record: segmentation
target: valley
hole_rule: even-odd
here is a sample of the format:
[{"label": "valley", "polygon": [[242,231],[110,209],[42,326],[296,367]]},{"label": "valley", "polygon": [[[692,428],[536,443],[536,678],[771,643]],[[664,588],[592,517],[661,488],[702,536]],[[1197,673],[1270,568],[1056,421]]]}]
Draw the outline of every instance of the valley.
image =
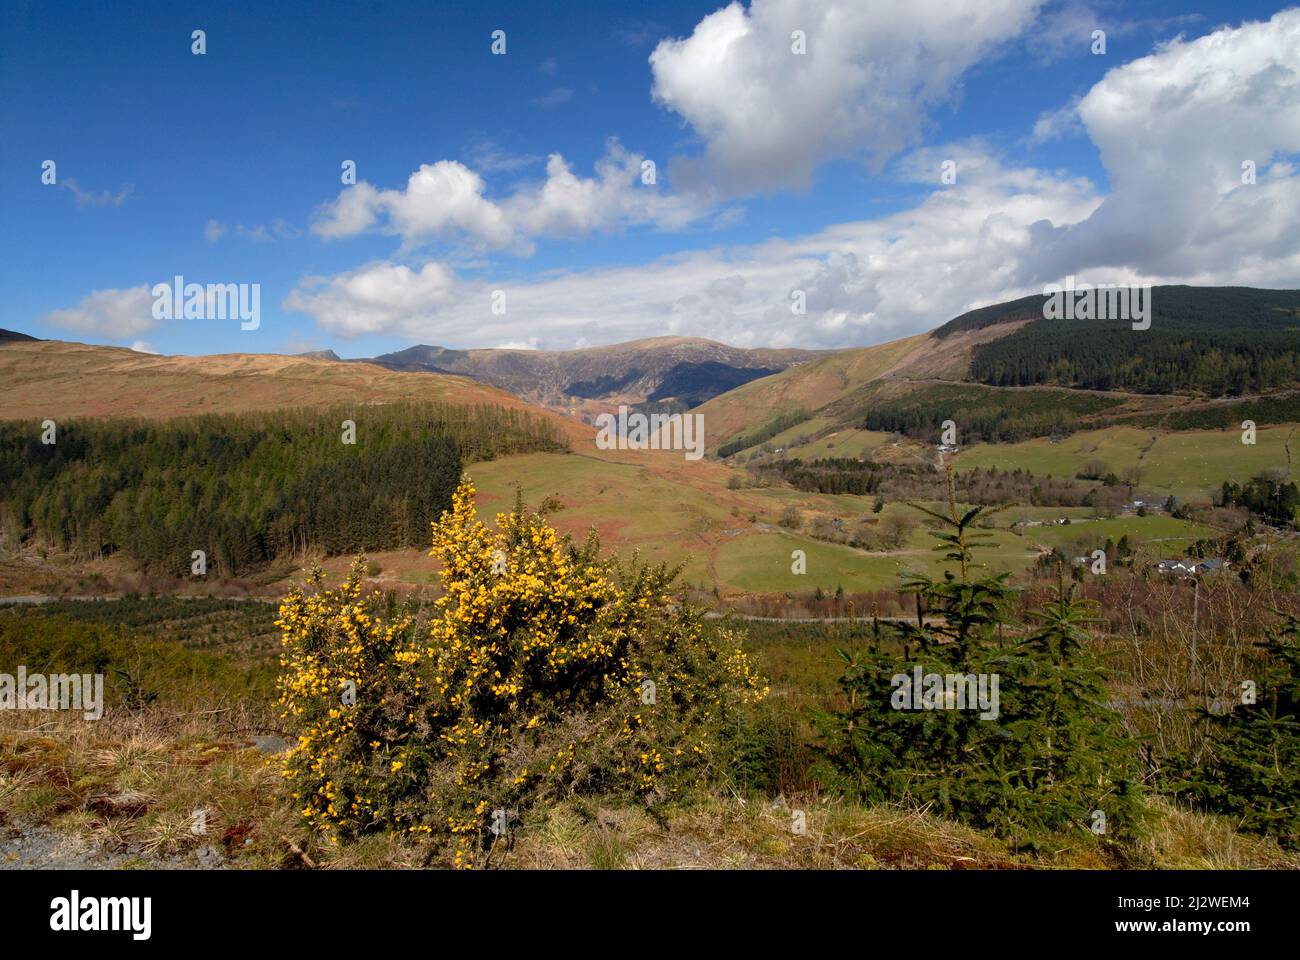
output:
[{"label": "valley", "polygon": [[[505,455],[465,466],[481,489],[480,512],[487,520],[520,494],[528,504],[547,503],[558,530],[578,538],[595,529],[608,549],[682,567],[682,582],[724,601],[753,595],[890,590],[906,568],[936,570],[924,524],[894,519],[914,514],[903,501],[923,492],[907,475],[934,470],[937,419],[953,419],[959,436],[987,433],[944,456],[961,479],[992,470],[1027,474],[1086,491],[1108,474],[1124,490],[1093,505],[1019,502],[993,522],[992,568],[1021,576],[1052,550],[1075,554],[1121,536],[1151,562],[1224,533],[1211,501],[1225,480],[1242,484],[1263,473],[1292,478],[1296,423],[1262,422],[1248,445],[1238,424],[1216,429],[1171,430],[1159,424],[1168,410],[1184,418],[1229,404],[1267,406],[1261,399],[1084,390],[1067,386],[991,387],[970,382],[977,352],[1034,329],[1029,299],[973,312],[929,333],[876,346],[831,352],[736,351],[703,341],[669,338],[550,355],[527,351],[440,351],[422,347],[372,363],[274,356],[158,357],[105,347],[11,339],[0,350],[0,369],[8,385],[3,414],[12,421],[128,415],[153,418],[285,408],[359,410],[377,403],[442,402],[536,412],[565,440],[566,452]],[[691,408],[704,424],[709,460],[684,459],[679,451],[613,448],[596,443],[595,409],[645,399],[655,391],[647,379],[629,393],[629,369],[663,372],[707,356],[739,364],[789,365],[713,395]],[[84,592],[84,583],[130,576],[130,563],[118,556],[86,557],[48,543],[41,561],[10,524],[0,571],[2,592]],[[874,513],[872,498],[795,489],[770,477],[772,464],[846,460],[905,472],[899,492]],[[417,548],[397,551],[374,545],[383,584],[419,589],[435,578],[436,565]],[[304,569],[302,559],[284,558],[252,579],[253,590],[272,594]],[[897,543],[855,545],[844,532],[892,525],[909,527]],[[1294,303],[1291,293],[1207,291],[1260,312],[1260,299]],[[606,385],[566,416],[553,408],[571,402],[577,377]],[[505,380],[517,393],[451,372],[458,367]],[[1172,517],[1162,507],[1168,498],[1199,507],[1197,516]],[[1160,309],[1164,288],[1156,288],[1154,330],[1173,321]],[[806,574],[791,574],[791,555],[800,549],[807,555]],[[1284,385],[1275,409],[1285,411],[1289,385]],[[1138,517],[1133,500],[1151,505]],[[1078,480],[1088,467],[1097,481]],[[323,555],[327,568],[345,563]]]},{"label": "valley", "polygon": [[[574,545],[598,538],[600,556],[676,570],[672,597],[701,611],[705,635],[739,643],[771,686],[748,757],[729,776],[744,791],[793,799],[818,794],[829,776],[818,758],[828,735],[812,718],[847,711],[840,653],[916,619],[915,582],[943,583],[954,562],[935,542],[949,516],[992,505],[975,527],[977,576],[1005,579],[1019,634],[1057,582],[1068,583],[1103,611],[1091,643],[1119,664],[1110,691],[1125,729],[1162,742],[1143,775],[1158,795],[1146,802],[1156,827],[1139,854],[1055,832],[1050,855],[940,816],[906,828],[885,805],[842,800],[818,814],[816,844],[794,847],[780,839],[780,819],[716,797],[674,812],[658,834],[646,833],[637,807],[619,808],[620,827],[594,832],[562,802],[521,829],[512,866],[571,866],[1118,866],[1137,855],[1149,866],[1294,866],[1294,853],[1174,802],[1164,769],[1200,747],[1204,733],[1182,714],[1152,711],[1151,702],[1186,703],[1228,687],[1275,610],[1295,612],[1300,570],[1294,467],[1299,419],[1292,380],[1241,394],[1189,381],[1177,390],[1083,387],[1065,378],[998,385],[974,377],[984,351],[1034,333],[1035,315],[1019,301],[970,313],[931,332],[875,346],[823,352],[720,351],[706,341],[655,340],[531,358],[528,351],[407,351],[371,362],[264,355],[165,357],[90,345],[1,336],[0,499],[0,644],[54,669],[90,650],[116,670],[109,694],[168,727],[142,748],[118,721],[63,741],[0,737],[0,758],[23,775],[0,783],[0,799],[26,823],[54,825],[83,844],[82,863],[115,849],[112,862],[172,867],[191,845],[173,836],[197,789],[222,795],[227,835],[253,839],[222,856],[246,866],[410,866],[411,849],[396,840],[336,849],[309,839],[282,843],[295,829],[264,764],[283,736],[272,710],[284,602],[317,569],[329,584],[351,577],[378,608],[425,618],[446,594],[447,564],[428,549],[429,522],[450,503],[457,475],[474,485],[473,515],[489,531],[510,523],[517,503]],[[705,457],[607,436],[616,410],[681,412],[703,423]],[[1169,564],[1221,563],[1190,586]],[[131,772],[139,749],[161,772],[147,784]],[[27,832],[13,855],[35,857],[46,835]],[[191,550],[203,549],[212,566],[200,577],[190,571]],[[85,812],[123,808],[120,828]],[[44,420],[58,426],[53,448],[39,444]],[[1152,331],[1168,322],[1157,287]],[[1236,418],[1245,409],[1260,422],[1248,432]],[[938,443],[948,421],[957,442]]]}]

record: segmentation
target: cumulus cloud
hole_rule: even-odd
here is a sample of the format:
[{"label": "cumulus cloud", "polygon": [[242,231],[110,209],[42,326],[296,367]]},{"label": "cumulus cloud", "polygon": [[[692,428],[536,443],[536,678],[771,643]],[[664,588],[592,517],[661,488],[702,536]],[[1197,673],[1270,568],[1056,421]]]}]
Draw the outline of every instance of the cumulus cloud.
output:
[{"label": "cumulus cloud", "polygon": [[697,198],[670,194],[642,181],[642,158],[611,139],[593,177],[579,177],[560,153],[548,157],[544,182],[521,185],[514,194],[498,202],[487,197],[485,179],[461,162],[444,160],[422,166],[409,177],[405,190],[380,190],[364,181],[344,189],[337,198],[320,210],[312,231],[325,238],[348,237],[378,226],[401,237],[407,249],[431,239],[464,239],[485,249],[531,252],[532,238],[540,236],[581,236],[594,231],[611,231],[632,225],[646,224],[676,230],[704,214],[708,206]]},{"label": "cumulus cloud", "polygon": [[210,243],[214,243],[222,237],[226,231],[225,225],[214,219],[209,219],[206,224],[204,230],[205,239]]},{"label": "cumulus cloud", "polygon": [[[865,153],[878,171],[889,158],[919,141],[928,111],[954,99],[965,71],[1020,34],[1031,23],[1042,0],[915,0],[906,4],[866,3],[855,0],[754,0],[747,11],[738,1],[702,19],[688,38],[661,41],[651,55],[654,100],[681,116],[705,142],[703,161],[678,166],[732,194],[808,185],[818,164],[831,157]],[[792,51],[792,32],[803,31],[807,52],[800,56]]]},{"label": "cumulus cloud", "polygon": [[545,181],[539,185],[523,187],[503,204],[510,219],[524,234],[571,237],[633,225],[652,225],[667,229],[679,229],[701,216],[704,210],[696,198],[662,192],[654,186],[642,182],[644,157],[624,150],[616,141],[610,141],[603,157],[596,165],[596,177],[578,177],[560,154],[552,154],[547,161]]},{"label": "cumulus cloud", "polygon": [[[1105,166],[1113,190],[1087,220],[1074,224],[1047,222],[1035,226],[1036,254],[1026,265],[1025,280],[1035,281],[1095,267],[1125,268],[1147,275],[1196,279],[1217,276],[1274,287],[1295,274],[1300,258],[1300,180],[1286,159],[1300,151],[1300,9],[1280,12],[1268,21],[1226,28],[1192,41],[1179,39],[1160,46],[1153,54],[1113,69],[1082,98],[1076,109]],[[1258,183],[1244,185],[1242,164],[1255,163]]]},{"label": "cumulus cloud", "polygon": [[107,289],[95,291],[85,297],[75,307],[52,311],[39,318],[40,322],[63,328],[115,338],[134,337],[153,329],[157,323],[152,314],[153,299],[147,284],[124,289]]},{"label": "cumulus cloud", "polygon": [[[969,306],[1019,294],[1015,269],[1032,247],[1032,225],[1043,219],[1061,223],[1078,222],[1093,211],[1100,199],[1086,180],[1062,180],[1041,171],[1006,167],[994,156],[978,155],[969,143],[936,149],[935,154],[962,156],[971,173],[955,186],[934,192],[915,208],[879,219],[836,225],[805,237],[667,256],[643,265],[550,275],[522,282],[453,278],[442,264],[427,264],[441,280],[427,301],[408,296],[407,268],[379,262],[337,281],[312,281],[310,290],[295,291],[285,306],[306,311],[332,331],[346,336],[384,332],[453,347],[517,341],[522,330],[550,349],[668,334],[707,336],[741,345],[832,346],[873,342],[933,327]],[[800,317],[791,311],[792,291],[804,290],[808,312]],[[491,312],[493,289],[507,292],[507,314]],[[919,171],[929,162],[923,158],[913,163]]]},{"label": "cumulus cloud", "polygon": [[284,304],[286,308],[310,314],[324,327],[345,337],[384,330],[417,329],[436,322],[452,301],[458,285],[453,272],[441,263],[429,262],[416,271],[404,265],[380,262],[369,264],[333,277],[308,277],[289,295]]},{"label": "cumulus cloud", "polygon": [[[832,225],[804,236],[680,253],[637,265],[551,273],[519,281],[490,276],[491,268],[463,277],[439,261],[415,267],[380,261],[337,276],[306,278],[284,303],[344,337],[381,332],[458,347],[504,342],[560,349],[671,333],[707,336],[741,345],[838,346],[871,343],[932,328],[968,308],[1020,296],[1071,273],[1093,283],[1300,284],[1300,9],[1260,22],[1159,45],[1150,55],[1110,70],[1093,88],[1037,124],[1030,140],[1058,135],[1076,123],[1097,148],[1111,192],[1105,193],[1086,178],[1013,162],[978,138],[906,151],[889,167],[896,179],[932,187],[916,205],[878,218]],[[357,231],[381,225],[407,240],[446,230],[509,246],[537,236],[578,236],[631,223],[682,224],[699,215],[699,201],[640,188],[639,157],[612,144],[593,177],[579,177],[558,154],[547,161],[546,178],[498,202],[485,197],[481,179],[463,179],[463,205],[449,204],[455,190],[446,185],[421,203],[420,190],[378,191],[368,186],[334,211]],[[748,101],[779,120],[789,108],[779,83],[757,68],[774,54],[751,37],[777,38],[788,23],[766,24],[771,11],[803,7],[756,1],[749,12],[733,6],[705,19],[688,41],[675,41],[655,78],[698,67],[700,101],[680,106],[684,116],[716,107],[721,119],[699,127],[706,140],[706,162],[721,170],[755,161],[779,182],[810,173],[819,158],[851,141],[822,137],[818,151],[799,144],[790,155],[764,140],[741,137]],[[760,79],[757,90],[735,86],[738,105],[729,113],[709,99],[708,80],[730,70],[738,80]],[[941,163],[951,158],[957,165],[956,184],[940,183]],[[883,157],[913,135],[895,126]],[[493,313],[493,290],[506,291],[508,312]],[[806,315],[791,311],[791,294],[798,289],[807,301]],[[1254,161],[1258,183],[1242,183],[1242,162]],[[914,50],[934,42],[923,28]],[[824,110],[804,93],[811,114]],[[809,29],[810,58],[819,33]],[[979,36],[979,19],[966,26]]]}]

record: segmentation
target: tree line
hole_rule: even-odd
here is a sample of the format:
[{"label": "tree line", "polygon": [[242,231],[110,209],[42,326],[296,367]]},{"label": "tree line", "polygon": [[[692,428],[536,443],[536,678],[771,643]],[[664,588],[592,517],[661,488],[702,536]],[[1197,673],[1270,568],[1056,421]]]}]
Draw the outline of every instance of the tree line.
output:
[{"label": "tree line", "polygon": [[[554,424],[527,413],[498,407],[406,403],[363,407],[208,415],[167,420],[86,420],[57,425],[54,443],[44,443],[37,423],[0,422],[0,514],[20,537],[90,559],[121,551],[152,573],[190,574],[193,551],[204,551],[207,570],[222,575],[242,575],[278,557],[299,555],[308,549],[333,554],[425,544],[431,522],[446,508],[465,463],[518,452],[567,449]],[[343,421],[355,425],[349,437]]]},{"label": "tree line", "polygon": [[[1300,291],[1255,290],[1243,288],[1195,288],[1170,286],[1151,290],[1152,318],[1150,329],[1134,331],[1127,320],[1037,319],[1005,337],[978,347],[970,371],[972,378],[993,386],[1024,386],[1051,384],[1097,390],[1123,390],[1142,393],[1196,392],[1212,396],[1237,396],[1293,385],[1300,381],[1300,339],[1296,335],[1297,312],[1300,308]],[[983,315],[962,322],[978,326],[986,320]],[[963,329],[956,320],[939,331]]]},{"label": "tree line", "polygon": [[938,441],[944,420],[954,420],[959,444],[977,441],[1014,442],[1041,436],[1067,435],[1080,428],[1080,418],[1106,410],[1119,404],[1118,398],[1061,391],[1002,391],[967,385],[926,387],[900,397],[871,400],[856,415],[857,425],[863,429],[901,433],[928,442]]}]

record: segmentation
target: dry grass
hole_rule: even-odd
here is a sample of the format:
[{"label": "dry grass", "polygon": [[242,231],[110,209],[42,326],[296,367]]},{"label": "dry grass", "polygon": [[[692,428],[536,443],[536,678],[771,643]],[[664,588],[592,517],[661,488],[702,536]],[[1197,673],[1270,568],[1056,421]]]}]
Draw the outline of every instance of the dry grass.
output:
[{"label": "dry grass", "polygon": [[[69,845],[129,855],[138,866],[191,866],[199,847],[214,846],[231,867],[259,869],[312,866],[329,869],[413,869],[429,863],[430,850],[380,835],[340,846],[309,837],[295,811],[284,802],[276,764],[241,736],[215,730],[210,717],[153,712],[90,723],[35,714],[5,714],[0,729],[0,818],[10,824],[46,824],[67,836]],[[530,816],[489,860],[490,866],[509,869],[958,869],[1113,868],[1121,862],[1104,842],[1083,832],[1057,838],[1032,852],[1012,850],[1005,842],[965,826],[902,807],[867,807],[828,798],[756,799],[705,796],[654,817],[641,808],[611,808],[576,799]],[[1153,800],[1150,835],[1125,861],[1151,867],[1183,869],[1300,869],[1300,856],[1284,852],[1271,841],[1238,833],[1227,819],[1180,810],[1163,800]],[[206,810],[207,833],[192,831],[195,810]],[[804,832],[794,831],[796,809],[804,811]]]},{"label": "dry grass", "polygon": [[[574,802],[548,811],[537,822],[524,826],[498,864],[507,868],[624,869],[1114,869],[1117,855],[1086,832],[1057,838],[1034,853],[1013,851],[1002,841],[962,825],[900,807],[867,807],[829,799],[763,802],[733,798],[712,798],[672,811],[661,824],[639,810],[612,810]],[[1153,832],[1137,853],[1146,867],[1187,869],[1300,869],[1300,856],[1283,852],[1273,841],[1237,834],[1226,820],[1174,809],[1162,800],[1152,802]],[[795,809],[805,810],[805,831],[800,835],[791,828]]]},{"label": "dry grass", "polygon": [[[282,835],[298,830],[294,814],[279,801],[278,771],[247,737],[218,727],[211,716],[156,710],[142,713],[110,715],[95,723],[47,713],[6,713],[0,721],[0,811],[11,824],[44,824],[110,851],[137,854],[144,858],[171,857],[213,845],[235,866],[278,867],[286,857]],[[204,831],[195,833],[196,811],[203,811]]]}]

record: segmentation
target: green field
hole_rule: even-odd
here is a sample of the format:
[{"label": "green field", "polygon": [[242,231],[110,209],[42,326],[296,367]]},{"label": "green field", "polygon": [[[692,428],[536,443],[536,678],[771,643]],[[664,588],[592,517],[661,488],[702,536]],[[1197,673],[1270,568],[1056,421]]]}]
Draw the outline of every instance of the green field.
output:
[{"label": "green field", "polygon": [[814,417],[777,434],[766,442],[774,448],[789,448],[797,445],[802,439],[814,436],[823,431],[833,427],[834,421],[826,417]]},{"label": "green field", "polygon": [[1255,445],[1242,444],[1240,430],[1193,431],[1167,433],[1128,427],[1116,427],[1078,433],[1063,440],[1036,439],[1013,444],[980,444],[962,451],[956,459],[957,470],[996,467],[1000,470],[1023,469],[1035,474],[1071,478],[1088,461],[1100,461],[1121,478],[1130,469],[1139,468],[1138,488],[1171,493],[1184,500],[1203,500],[1225,480],[1245,481],[1269,468],[1289,469],[1287,442],[1294,437],[1295,424],[1258,428]]},{"label": "green field", "polygon": [[[867,552],[844,545],[824,542],[797,533],[756,531],[735,536],[717,546],[715,569],[720,585],[751,592],[793,592],[820,587],[828,592],[842,585],[846,591],[898,588],[903,571],[922,571],[938,577],[946,566],[940,552],[932,549],[935,542],[928,527],[922,525],[914,531],[904,549],[887,553]],[[977,553],[977,560],[995,572],[1020,572],[1030,567],[1041,552],[1059,547],[1091,548],[1127,535],[1135,547],[1141,546],[1153,555],[1180,555],[1194,540],[1214,534],[1210,528],[1164,515],[1074,521],[1069,525],[1028,528],[1019,535],[1002,526],[985,532],[992,536]],[[804,550],[807,559],[805,575],[791,574],[792,550]]]},{"label": "green field", "polygon": [[[684,582],[747,592],[794,592],[814,589],[860,591],[896,588],[905,569],[940,574],[944,566],[923,517],[901,502],[887,502],[879,518],[902,513],[919,521],[902,550],[882,554],[815,539],[805,532],[777,528],[782,514],[790,506],[798,507],[806,523],[818,515],[840,517],[848,526],[870,513],[872,498],[847,495],[819,495],[782,487],[725,489],[724,482],[694,483],[695,474],[665,471],[655,466],[610,461],[574,454],[526,454],[473,465],[470,473],[479,491],[479,513],[486,523],[513,505],[517,486],[530,508],[551,497],[560,507],[550,517],[556,528],[580,539],[595,525],[605,549],[627,556],[636,550],[643,560],[684,564]],[[1042,552],[1054,548],[1083,550],[1126,535],[1135,546],[1149,541],[1149,553],[1179,555],[1193,540],[1213,534],[1209,528],[1158,514],[1097,519],[1092,508],[1013,507],[995,515],[992,537],[978,559],[996,571],[1021,572]],[[1010,530],[1015,521],[1049,520],[1070,517],[1072,523]],[[803,575],[791,574],[792,550],[805,551],[808,571]],[[720,470],[714,480],[728,476]]]},{"label": "green field", "polygon": [[843,428],[835,432],[805,445],[793,447],[786,450],[786,456],[810,460],[822,458],[869,458],[874,451],[888,440],[889,434],[884,432]]}]

